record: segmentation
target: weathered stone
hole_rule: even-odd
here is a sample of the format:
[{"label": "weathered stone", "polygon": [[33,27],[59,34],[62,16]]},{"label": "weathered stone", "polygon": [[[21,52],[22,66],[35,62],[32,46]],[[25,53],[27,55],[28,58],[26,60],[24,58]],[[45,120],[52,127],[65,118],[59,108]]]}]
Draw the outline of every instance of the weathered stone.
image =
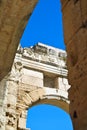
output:
[{"label": "weathered stone", "polygon": [[[86,72],[87,74],[86,70],[87,58],[86,60],[87,54],[86,55],[87,45],[87,40],[84,38],[87,37],[87,30],[85,28],[81,28],[78,33],[74,36],[70,44],[68,45],[67,46],[68,57],[68,61],[67,65],[68,63],[69,73],[69,81],[71,81],[71,83],[75,81],[76,80],[80,80],[78,79],[84,76],[86,76]],[[73,46],[73,43],[75,43],[75,46]],[[80,46],[79,48],[77,47]],[[80,40],[79,38],[80,36]]]},{"label": "weathered stone", "polygon": [[[3,130],[24,130],[22,129],[26,130],[26,120],[27,116],[26,115],[26,111],[28,108],[33,106],[37,104],[44,103],[55,105],[60,107],[66,111],[67,112],[69,112],[69,107],[68,92],[69,86],[67,82],[67,72],[65,62],[66,56],[66,52],[62,50],[56,49],[49,46],[47,46],[41,43],[39,43],[35,46],[39,46],[40,44],[40,48],[38,49],[41,49],[40,54],[35,48],[35,52],[33,46],[33,51],[32,53],[34,56],[35,57],[31,56],[30,49],[32,48],[27,49],[23,49],[25,50],[19,48],[15,57],[14,63],[13,64],[12,69],[7,78],[3,79],[1,83],[0,82],[1,87],[3,87],[2,91],[0,93],[1,107],[0,112],[2,113],[0,116],[2,118],[0,121],[0,126],[2,129]],[[44,46],[48,53],[44,54],[51,58],[51,56],[56,59],[52,65],[53,61],[53,60],[45,59],[44,60],[42,56],[44,52],[41,50]],[[48,60],[49,64],[50,63],[49,67],[47,67],[46,69],[47,63],[47,62],[42,62]],[[37,64],[37,68],[36,66],[31,66],[31,64],[30,62],[34,63],[32,64]],[[54,69],[58,70],[58,66],[60,71],[61,72],[58,72]],[[39,63],[39,60],[38,59],[37,56],[41,58]],[[59,78],[59,77],[64,76],[64,78],[63,79]],[[55,81],[56,81],[58,86],[55,85]],[[41,68],[40,69],[40,64],[42,64]],[[60,61],[61,63],[61,69],[60,66]],[[51,51],[51,52],[48,51],[52,50]],[[55,52],[54,54],[52,53]],[[4,91],[5,88],[5,93]],[[50,66],[50,70],[49,68]],[[57,82],[56,80],[57,78]]]},{"label": "weathered stone", "polygon": [[77,4],[74,4],[73,0],[71,0],[67,2],[66,6],[64,6],[63,11],[62,9],[63,13],[64,28],[64,34],[65,38],[64,36],[65,42],[67,45],[69,42],[77,32],[82,25],[82,18],[81,13],[80,2],[79,0]]},{"label": "weathered stone", "polygon": [[64,90],[62,91],[67,91],[70,87],[70,85],[68,85],[68,82],[66,78],[63,78],[57,77],[55,83],[56,81],[56,88],[59,89]]},{"label": "weathered stone", "polygon": [[22,83],[27,84],[34,86],[37,86],[35,87],[40,86],[42,87],[43,85],[43,80],[41,79],[29,76],[23,76],[22,79]]},{"label": "weathered stone", "polygon": [[24,118],[19,118],[18,127],[19,128],[23,129],[26,128],[26,119]]},{"label": "weathered stone", "polygon": [[[86,9],[87,1],[85,0],[79,0],[73,1],[71,0],[70,2],[69,0],[65,6],[63,6],[63,16],[64,24],[65,36],[65,40],[67,51],[67,63],[69,72],[68,75],[69,82],[71,85],[72,86],[69,91],[69,98],[71,102],[70,105],[70,113],[72,118],[74,130],[78,130],[76,129],[82,130],[82,129],[86,130],[87,128],[87,121],[86,123],[87,117],[86,113],[87,105],[86,101],[87,97],[87,76],[87,55],[87,7]],[[71,5],[74,8],[71,8],[70,10]],[[69,3],[72,3],[70,6]],[[65,15],[66,13],[66,17],[64,17]],[[72,9],[72,13],[71,10],[71,9]],[[76,11],[77,10],[79,11]]]},{"label": "weathered stone", "polygon": [[[68,59],[67,57],[68,63],[67,61],[69,72],[69,76],[68,74],[70,84],[72,85],[71,89],[69,91],[69,96],[71,101],[70,110],[71,116],[73,121],[74,127],[75,130],[87,130],[87,118],[86,111],[87,107],[86,100],[87,99],[86,95],[87,95],[85,90],[87,90],[86,88],[87,80],[86,64],[87,60],[86,59],[87,55],[86,51],[87,45],[86,46],[87,40],[86,42],[87,36],[86,38],[87,18],[87,0],[61,0],[62,5],[63,19],[64,28],[65,44],[67,45]],[[19,0],[21,1],[14,0],[16,1],[11,1],[1,0],[0,3],[0,31],[1,29],[0,36],[0,42],[2,46],[0,48],[0,80],[11,70],[11,66],[13,63],[14,56],[22,33],[26,23],[31,14],[33,8],[36,2],[35,0],[29,1],[30,0],[24,1]],[[45,62],[49,60],[50,61],[54,61],[54,60],[47,57],[42,56]],[[13,130],[12,127],[7,126],[9,127],[6,128],[10,130]],[[80,30],[81,28],[85,28],[85,32]],[[82,100],[81,105],[78,105],[80,100],[81,102]],[[79,86],[79,91],[76,92],[76,91]],[[52,68],[51,67],[50,72],[52,72]],[[1,91],[0,95],[4,93]],[[0,96],[1,100],[4,99]],[[46,70],[47,72],[46,68],[49,66],[46,66],[45,71]],[[43,68],[39,67],[40,68],[39,70]],[[76,93],[79,92],[79,95]],[[3,36],[5,36],[5,40],[4,38]],[[56,72],[52,74],[54,74],[57,72],[55,71]],[[4,129],[4,128],[5,127],[1,128]],[[40,57],[39,60],[40,62]]]},{"label": "weathered stone", "polygon": [[24,68],[23,67],[22,73],[23,71],[23,74],[27,76],[39,78],[43,79],[43,73],[36,71],[28,69],[28,70]]},{"label": "weathered stone", "polygon": [[82,19],[84,24],[86,24],[87,27],[87,1],[85,0],[81,0],[81,9],[82,13],[81,11],[82,15]]},{"label": "weathered stone", "polygon": [[62,8],[67,4],[69,0],[61,0]]},{"label": "weathered stone", "polygon": [[25,94],[22,98],[26,105],[29,106],[32,104],[33,100],[31,96],[32,95],[30,95],[27,93],[25,93]]},{"label": "weathered stone", "polygon": [[[13,63],[14,58],[17,48],[18,45],[22,34],[26,25],[27,22],[37,2],[37,0],[26,0],[26,2],[21,0],[17,1],[18,0],[13,1],[15,0],[9,1],[4,0],[0,2],[0,43],[2,46],[0,48],[0,62],[1,60],[0,65],[0,81],[11,69],[11,67]],[[4,49],[3,47],[4,45]]]}]

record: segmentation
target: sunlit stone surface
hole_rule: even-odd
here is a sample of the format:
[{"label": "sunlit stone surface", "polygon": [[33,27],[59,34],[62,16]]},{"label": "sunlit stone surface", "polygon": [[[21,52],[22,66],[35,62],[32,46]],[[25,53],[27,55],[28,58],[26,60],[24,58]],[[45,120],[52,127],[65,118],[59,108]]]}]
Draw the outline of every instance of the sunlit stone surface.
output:
[{"label": "sunlit stone surface", "polygon": [[66,46],[67,56],[67,62],[69,76],[68,74],[69,83],[71,84],[72,87],[69,91],[69,98],[71,102],[70,107],[70,113],[72,118],[74,129],[75,130],[87,130],[87,111],[86,113],[87,107],[87,69],[87,0],[61,0],[62,4],[63,19],[64,29],[64,37]]},{"label": "sunlit stone surface", "polygon": [[[75,130],[87,130],[87,116],[86,112],[87,108],[87,101],[86,103],[87,97],[87,48],[87,0],[61,0],[62,6],[63,18],[64,32],[64,36],[67,52],[67,62],[69,73],[68,77],[70,85],[72,86],[69,92],[69,98],[71,102],[70,107],[70,113],[73,121],[74,127]],[[6,91],[3,78],[7,75],[11,68],[16,51],[20,38],[26,23],[31,13],[33,8],[36,3],[36,0],[26,0],[26,2],[22,0],[14,0],[9,1],[5,0],[0,0],[0,46],[0,80],[3,79],[0,84],[1,90],[1,92],[5,94]],[[3,124],[4,127],[4,115],[0,117],[1,121],[0,126]],[[1,99],[3,99],[4,96],[1,93]],[[0,110],[2,114],[2,106]],[[2,100],[0,102],[2,105]]]},{"label": "sunlit stone surface", "polygon": [[37,0],[25,0],[27,1],[23,0],[0,0],[0,80],[2,80],[4,76],[6,76],[11,69],[15,55],[19,42],[23,32],[28,20],[30,17],[35,6],[37,2]]},{"label": "sunlit stone surface", "polygon": [[65,51],[51,47],[52,46],[47,46],[41,43],[39,43],[34,46],[29,48],[24,48],[24,49],[19,46],[19,47],[16,54],[11,72],[9,73],[7,77],[4,78],[1,82],[2,89],[0,93],[0,102],[1,108],[0,110],[2,114],[1,113],[0,124],[0,128],[3,130],[27,130],[26,127],[26,113],[29,107],[31,107],[37,104],[50,104],[55,105],[63,109],[67,112],[69,112],[69,108],[68,91],[71,85],[68,85],[67,76],[66,57],[67,56]]}]

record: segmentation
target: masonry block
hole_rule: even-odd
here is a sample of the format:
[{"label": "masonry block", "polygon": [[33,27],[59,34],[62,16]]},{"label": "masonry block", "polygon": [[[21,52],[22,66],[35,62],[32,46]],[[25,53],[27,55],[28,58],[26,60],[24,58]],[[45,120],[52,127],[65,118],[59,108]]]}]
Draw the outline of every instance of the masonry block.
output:
[{"label": "masonry block", "polygon": [[24,97],[22,98],[24,103],[28,106],[32,104],[33,100],[32,101],[32,97],[28,96],[30,95],[26,93]]},{"label": "masonry block", "polygon": [[55,81],[56,86],[55,84],[56,88],[57,88],[64,91],[67,91],[70,87],[68,84],[68,80],[65,78],[63,78],[57,77]]},{"label": "masonry block", "polygon": [[35,77],[27,76],[23,76],[22,79],[22,83],[28,84],[34,86],[39,87],[43,87],[43,80]]},{"label": "masonry block", "polygon": [[26,119],[24,118],[19,118],[18,127],[18,128],[23,129],[27,128],[26,127]]},{"label": "masonry block", "polygon": [[23,69],[22,82],[23,83],[28,84],[34,86],[43,87],[43,73],[39,72],[33,70]]},{"label": "masonry block", "polygon": [[40,98],[38,94],[38,90],[33,90],[35,91],[31,91],[29,94],[32,99],[33,102],[37,102],[35,101],[39,100],[39,98]]},{"label": "masonry block", "polygon": [[22,71],[24,75],[30,76],[43,79],[43,74],[44,73],[33,70],[23,68]]}]

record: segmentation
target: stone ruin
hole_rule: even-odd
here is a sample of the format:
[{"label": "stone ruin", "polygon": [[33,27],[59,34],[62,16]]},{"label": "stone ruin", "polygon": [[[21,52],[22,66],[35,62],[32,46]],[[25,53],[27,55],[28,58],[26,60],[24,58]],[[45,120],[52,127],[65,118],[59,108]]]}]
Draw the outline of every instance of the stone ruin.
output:
[{"label": "stone ruin", "polygon": [[65,51],[63,50],[57,49],[53,47],[45,45],[41,43],[36,44],[36,45],[29,48],[23,48],[19,46],[15,57],[11,72],[3,79],[0,85],[1,86],[0,97],[0,130],[29,130],[26,126],[27,110],[31,107],[38,104],[49,104],[57,106],[63,109],[67,112],[69,112],[69,104],[70,102],[68,98],[68,91],[70,87],[67,80],[67,72],[68,74],[66,63],[66,59],[67,55]]},{"label": "stone ruin", "polygon": [[[70,90],[69,88],[70,109],[70,113],[73,123],[74,130],[87,130],[87,116],[86,112],[87,108],[87,61],[87,0],[60,0],[62,6],[61,9],[63,16],[64,37],[64,43],[66,44],[67,58],[67,62],[68,76],[69,84],[72,86]],[[23,0],[0,0],[0,50],[0,79],[1,83],[0,87],[2,92],[4,91],[4,87],[2,84],[2,80],[4,81],[8,72],[10,72],[16,52],[20,39],[28,20],[31,15],[34,8],[38,0],[26,0],[26,2]]]}]

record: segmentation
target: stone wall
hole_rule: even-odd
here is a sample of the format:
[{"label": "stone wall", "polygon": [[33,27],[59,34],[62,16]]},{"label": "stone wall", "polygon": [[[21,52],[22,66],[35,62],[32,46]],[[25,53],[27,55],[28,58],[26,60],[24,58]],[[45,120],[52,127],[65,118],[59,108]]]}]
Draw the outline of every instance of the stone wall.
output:
[{"label": "stone wall", "polygon": [[[31,107],[38,104],[49,104],[57,106],[63,109],[67,112],[69,112],[69,103],[70,103],[68,99],[68,91],[70,87],[67,80],[67,75],[66,60],[65,62],[66,56],[66,52],[62,50],[50,47],[40,43],[38,43],[38,44],[31,48],[24,48],[19,47],[16,54],[12,68],[11,72],[0,82],[0,86],[2,91],[0,91],[0,130],[29,130],[27,129],[26,128],[26,120],[27,116],[26,111]],[[49,75],[49,78],[45,79],[47,75],[47,78]],[[54,56],[51,58],[52,54]],[[44,56],[48,58],[45,59]],[[54,81],[51,80],[54,79]],[[43,50],[44,47],[44,52]],[[54,52],[56,53],[51,53]]]},{"label": "stone wall", "polygon": [[[87,90],[86,86],[87,82],[87,74],[86,67],[87,61],[86,56],[87,58],[87,51],[86,53],[87,47],[87,0],[61,0],[62,6],[63,17],[64,31],[65,42],[68,56],[67,65],[68,65],[69,75],[68,74],[69,81],[72,86],[72,87],[69,92],[69,96],[71,101],[70,110],[71,115],[74,125],[74,129],[77,130],[86,130],[87,128],[87,116],[86,111],[87,107],[86,100]],[[0,80],[10,71],[12,63],[13,63],[14,56],[22,33],[26,23],[36,2],[35,0],[30,0],[32,1],[27,0],[26,2],[20,0],[19,2],[16,0],[9,1],[5,0],[1,0],[0,3],[0,42],[2,46],[0,48]],[[22,12],[22,13],[19,12],[23,11]]]},{"label": "stone wall", "polygon": [[87,107],[87,101],[86,103],[87,95],[87,0],[61,0],[62,4],[63,19],[64,29],[65,42],[67,51],[67,63],[69,72],[68,76],[69,82],[71,85],[72,86],[70,90],[69,91],[69,97],[71,102],[70,107],[70,113],[73,121],[74,129],[75,130],[87,130],[87,111],[86,113]]},{"label": "stone wall", "polygon": [[5,124],[6,120],[5,115],[6,105],[6,101],[7,89],[6,84],[8,76],[4,76],[6,77],[0,82],[0,130],[3,130],[1,129],[5,130]]},{"label": "stone wall", "polygon": [[[16,70],[15,69],[16,75],[13,70],[10,79],[18,80],[19,78],[17,93],[17,99],[16,110],[18,117],[18,127],[17,127],[19,130],[27,128],[26,127],[26,111],[28,108],[33,106],[37,104],[41,104],[45,103],[46,104],[50,104],[58,106],[65,110],[67,112],[69,112],[69,106],[68,93],[68,89],[71,87],[68,85],[67,78],[67,74],[66,63],[65,58],[66,60],[66,52],[62,50],[47,46],[41,43],[39,43],[34,46],[29,48],[24,48],[23,50],[20,46],[18,49],[15,57],[13,69],[14,71],[14,65]],[[49,76],[49,79],[47,78],[49,84],[46,84],[48,86],[44,86],[46,81],[45,80],[45,76]],[[53,78],[54,80],[55,78],[56,83],[51,84],[53,82],[50,80],[48,80]],[[54,70],[59,70],[57,69],[61,70],[59,72]],[[15,76],[14,78],[14,74],[18,77],[16,78]],[[61,54],[61,56],[58,55]],[[56,53],[51,53],[54,52]],[[51,87],[50,84],[52,85]],[[62,70],[62,74],[61,72]]]},{"label": "stone wall", "polygon": [[0,80],[11,70],[11,66],[12,66],[16,51],[21,37],[28,20],[31,15],[32,12],[37,2],[37,0],[26,0],[26,2],[23,0],[0,0]]}]

